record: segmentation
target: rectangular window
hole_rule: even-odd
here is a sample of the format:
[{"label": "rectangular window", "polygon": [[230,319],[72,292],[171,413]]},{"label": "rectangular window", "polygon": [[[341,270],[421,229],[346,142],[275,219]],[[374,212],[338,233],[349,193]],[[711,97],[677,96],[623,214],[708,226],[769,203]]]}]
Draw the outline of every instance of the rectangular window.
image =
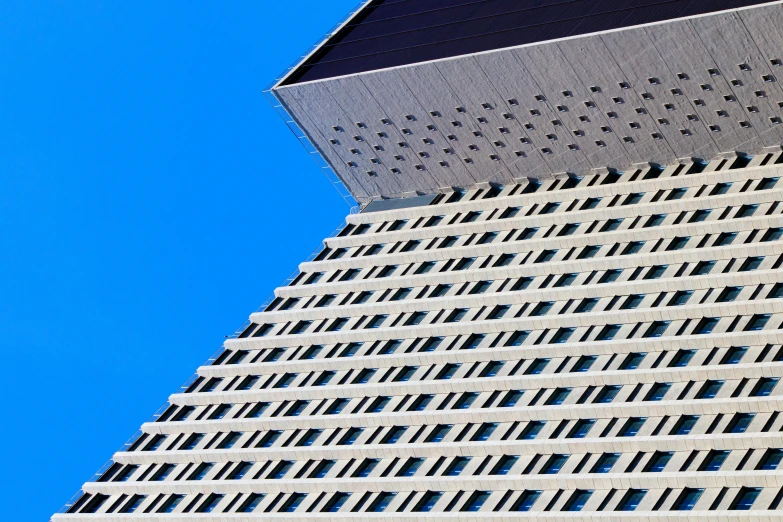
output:
[{"label": "rectangular window", "polygon": [[643,336],[645,338],[652,338],[661,337],[668,327],[671,321],[654,321],[648,328]]},{"label": "rectangular window", "polygon": [[755,416],[755,414],[749,413],[738,413],[734,415],[724,431],[724,433],[743,433],[745,432]]},{"label": "rectangular window", "polygon": [[652,472],[662,472],[674,454],[673,452],[660,451],[656,451],[652,456],[642,471],[647,473]]},{"label": "rectangular window", "polygon": [[427,437],[424,442],[429,443],[435,443],[440,442],[444,439],[451,429],[453,425],[439,424],[432,431]]},{"label": "rectangular window", "polygon": [[594,403],[611,403],[616,396],[618,394],[622,387],[621,385],[607,385],[602,387],[600,391],[597,395],[593,402]]},{"label": "rectangular window", "polygon": [[347,431],[338,442],[337,445],[343,446],[346,445],[352,445],[356,441],[363,431],[363,428],[350,427]]},{"label": "rectangular window", "polygon": [[763,329],[769,320],[771,316],[768,314],[754,314],[750,319],[744,329],[744,331],[758,331]]},{"label": "rectangular window", "polygon": [[251,493],[248,497],[240,506],[237,510],[237,512],[244,513],[253,512],[258,505],[264,497],[264,494],[258,493]]},{"label": "rectangular window", "polygon": [[590,472],[593,473],[607,473],[610,471],[621,455],[620,453],[603,453],[599,458],[596,463],[592,468]]},{"label": "rectangular window", "polygon": [[633,352],[629,353],[621,364],[619,368],[621,370],[632,370],[637,369],[642,362],[646,356],[646,353]]},{"label": "rectangular window", "polygon": [[779,380],[779,378],[766,377],[764,378],[760,378],[756,385],[754,387],[749,396],[756,397],[766,397],[770,395],[772,391],[775,387]]},{"label": "rectangular window", "polygon": [[590,245],[584,247],[577,256],[577,260],[589,259],[594,257],[597,254],[601,247],[601,245]]},{"label": "rectangular window", "polygon": [[444,472],[442,476],[459,476],[471,459],[470,457],[455,457],[447,467]]},{"label": "rectangular window", "polygon": [[557,250],[545,250],[540,253],[538,257],[536,258],[535,263],[542,263],[550,261],[555,255],[557,252]]},{"label": "rectangular window", "polygon": [[491,494],[491,491],[474,491],[468,499],[463,506],[460,511],[465,512],[475,512],[479,511]]},{"label": "rectangular window", "polygon": [[715,317],[711,318],[706,317],[701,319],[693,331],[693,335],[708,334],[712,332],[712,331],[718,323],[720,319]]},{"label": "rectangular window", "polygon": [[730,453],[728,450],[711,450],[697,470],[702,471],[719,471],[723,463]]},{"label": "rectangular window", "polygon": [[530,239],[535,236],[538,230],[538,228],[533,228],[529,227],[527,228],[526,228],[521,232],[517,238],[517,240],[526,240]]},{"label": "rectangular window", "polygon": [[395,492],[380,492],[368,507],[367,512],[383,512],[388,506],[395,497],[397,493]]},{"label": "rectangular window", "polygon": [[224,497],[224,494],[210,493],[205,500],[196,510],[197,513],[211,513],[214,509]]},{"label": "rectangular window", "polygon": [[675,355],[672,359],[668,366],[671,367],[686,367],[697,351],[689,349],[680,349]]},{"label": "rectangular window", "polygon": [[756,466],[756,470],[776,470],[783,459],[783,449],[768,449],[760,460],[758,465]]},{"label": "rectangular window", "polygon": [[728,510],[750,510],[754,502],[761,492],[763,488],[751,487],[742,487],[730,505]]},{"label": "rectangular window", "polygon": [[525,512],[530,510],[540,496],[542,491],[528,490],[524,490],[520,495],[516,501],[511,505],[510,511],[515,512]]},{"label": "rectangular window", "polygon": [[568,340],[575,330],[574,328],[563,327],[558,329],[556,333],[553,336],[550,342],[552,344],[559,344],[567,342]]},{"label": "rectangular window", "polygon": [[586,490],[576,490],[571,496],[562,509],[562,511],[570,512],[581,511],[581,510],[587,502],[591,496],[593,492]]},{"label": "rectangular window", "polygon": [[590,430],[595,424],[596,420],[592,419],[579,419],[574,425],[565,438],[584,438],[588,434]]},{"label": "rectangular window", "polygon": [[281,507],[279,511],[282,512],[293,512],[296,510],[307,495],[308,494],[302,493],[292,493],[285,501]]},{"label": "rectangular window", "polygon": [[527,331],[514,331],[506,342],[504,346],[520,346],[525,340],[530,333]]},{"label": "rectangular window", "polygon": [[696,395],[695,399],[711,399],[715,397],[718,393],[722,387],[725,381],[719,380],[709,380],[704,383],[699,391]]},{"label": "rectangular window", "polygon": [[428,313],[423,311],[418,311],[412,313],[407,319],[404,324],[406,326],[412,326],[420,324]]},{"label": "rectangular window", "polygon": [[615,509],[615,511],[634,511],[647,493],[647,490],[637,489],[629,489],[622,498]]},{"label": "rectangular window", "polygon": [[733,242],[737,235],[737,233],[733,232],[722,232],[715,241],[712,246],[714,247],[727,246]]},{"label": "rectangular window", "polygon": [[671,383],[654,383],[653,385],[645,397],[643,401],[661,401],[665,396],[668,391],[671,387]]},{"label": "rectangular window", "polygon": [[290,335],[295,335],[303,333],[307,330],[312,323],[312,321],[306,320],[300,320],[292,329],[290,332]]},{"label": "rectangular window", "polygon": [[379,314],[371,318],[369,322],[365,325],[365,329],[374,329],[379,328],[388,316]]},{"label": "rectangular window", "polygon": [[555,454],[550,456],[550,457],[544,465],[539,473],[542,474],[557,474],[563,466],[564,466],[570,455]]},{"label": "rectangular window", "polygon": [[173,494],[168,497],[161,505],[159,509],[158,507],[157,513],[172,513],[184,498],[184,495],[178,494]]},{"label": "rectangular window", "polygon": [[434,506],[442,496],[442,492],[431,491],[427,491],[422,497],[416,504],[412,510],[414,512],[427,512],[431,511]]},{"label": "rectangular window", "polygon": [[689,488],[684,488],[673,504],[671,508],[674,511],[691,511],[698,501],[704,490],[703,489]]},{"label": "rectangular window", "polygon": [[544,421],[530,421],[525,427],[518,437],[518,440],[531,440],[535,439],[538,434],[547,422]]},{"label": "rectangular window", "polygon": [[620,430],[618,434],[619,437],[630,437],[634,436],[639,432],[646,421],[646,418],[637,417],[629,418]]},{"label": "rectangular window", "polygon": [[682,415],[677,421],[674,426],[670,432],[670,435],[686,435],[690,433],[697,422],[700,416],[694,415]]}]

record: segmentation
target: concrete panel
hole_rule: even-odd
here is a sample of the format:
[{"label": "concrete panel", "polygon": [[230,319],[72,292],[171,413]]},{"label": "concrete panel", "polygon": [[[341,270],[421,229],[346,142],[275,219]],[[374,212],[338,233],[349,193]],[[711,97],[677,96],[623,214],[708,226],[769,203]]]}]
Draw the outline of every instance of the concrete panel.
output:
[{"label": "concrete panel", "polygon": [[[431,153],[431,159],[423,159],[428,170],[436,181],[438,187],[456,186],[468,186],[476,182],[461,161],[457,161],[453,155],[445,154],[442,150],[451,146],[446,137],[450,131],[447,127],[448,121],[442,116],[432,116],[399,76],[395,70],[384,74],[372,74],[357,76],[357,80],[362,82],[380,105],[385,108],[394,129],[408,128],[412,130],[415,136],[428,136],[436,143],[431,145],[423,144],[418,138],[419,146]],[[448,167],[439,166],[440,161],[447,161]],[[414,116],[415,120],[407,121],[408,114]],[[435,127],[434,131],[427,128],[427,124]]]},{"label": "concrete panel", "polygon": [[[649,139],[651,134],[657,132],[661,134],[669,148],[674,151],[675,157],[695,156],[700,157],[712,157],[720,151],[702,124],[687,120],[690,106],[683,102],[682,97],[673,95],[671,89],[679,87],[673,76],[668,73],[666,65],[648,37],[644,28],[637,28],[619,33],[609,33],[601,37],[616,62],[622,69],[631,86],[626,101],[632,105],[636,114],[634,122],[638,122],[641,127],[640,131]],[[690,135],[682,135],[682,130],[690,130]],[[638,109],[645,111],[640,114]]]},{"label": "concrete panel", "polygon": [[[729,81],[731,93],[736,99],[733,103],[738,103],[744,108],[746,119],[756,129],[764,146],[779,145],[783,136],[783,125],[773,125],[768,118],[773,114],[778,116],[779,108],[770,100],[769,91],[780,93],[780,89],[776,82],[766,83],[761,76],[770,73],[766,58],[758,48],[742,22],[737,11],[704,18],[693,19],[691,23],[718,67],[719,71]],[[749,139],[736,144],[735,150],[742,150],[753,142]],[[747,65],[747,70],[740,69],[740,65]],[[747,134],[751,134],[750,129],[746,128]],[[758,151],[752,150],[744,150],[751,153]],[[756,93],[764,93],[763,98]],[[740,122],[730,122],[736,126]]]},{"label": "concrete panel", "polygon": [[572,167],[573,171],[582,174],[593,168],[605,168],[611,165],[626,164],[630,162],[624,148],[618,146],[612,147],[600,147],[595,144],[595,138],[600,132],[600,125],[588,117],[589,109],[584,102],[593,100],[589,88],[582,83],[557,45],[529,47],[515,50],[513,54],[524,64],[535,64],[535,67],[528,67],[528,73],[542,92],[546,93],[546,103],[555,117],[563,125],[552,129],[555,133],[568,135],[567,142],[579,145],[579,151],[586,158],[576,167]]},{"label": "concrete panel", "polygon": [[[732,151],[738,142],[750,140],[750,148],[757,148],[761,146],[757,136],[753,138],[757,131],[748,132],[735,124],[746,116],[744,110],[739,104],[726,102],[721,93],[730,93],[728,82],[724,76],[711,76],[709,69],[717,69],[717,65],[705,48],[700,37],[694,30],[689,20],[668,26],[666,31],[661,31],[656,27],[646,29],[647,34],[666,65],[669,73],[678,80],[678,85],[690,106],[690,110],[710,133],[720,152]],[[685,53],[681,50],[687,48],[690,52]]]},{"label": "concrete panel", "polygon": [[[670,164],[679,158],[695,157],[707,160],[735,151],[755,153],[766,147],[779,146],[783,138],[783,89],[774,75],[780,66],[770,62],[783,46],[783,8],[776,4],[760,7],[448,59],[278,89],[293,113],[361,203],[372,197],[399,197],[417,192],[431,193],[446,187],[472,187],[485,182],[507,183],[524,177],[543,178],[566,172],[581,174],[606,168],[625,170],[646,163]],[[346,132],[334,132],[333,126],[343,127]]]},{"label": "concrete panel", "polygon": [[[396,125],[384,125],[381,120],[390,119],[396,114],[389,114],[388,110],[377,103],[365,85],[356,76],[323,83],[336,102],[352,120],[364,123],[368,128],[356,130],[356,136],[363,140],[369,152],[362,165],[363,169],[378,172],[377,181],[386,192],[404,192],[425,190],[435,184],[435,180],[425,171],[417,171],[412,167],[419,162],[416,156],[416,149],[411,136],[404,136]],[[379,137],[376,131],[381,126],[388,135],[389,139]],[[398,147],[400,142],[411,143],[412,147]],[[400,172],[393,172],[389,169],[398,167]],[[381,164],[373,163],[373,158]],[[398,161],[395,156],[404,158]],[[355,140],[351,145],[356,146]]]}]

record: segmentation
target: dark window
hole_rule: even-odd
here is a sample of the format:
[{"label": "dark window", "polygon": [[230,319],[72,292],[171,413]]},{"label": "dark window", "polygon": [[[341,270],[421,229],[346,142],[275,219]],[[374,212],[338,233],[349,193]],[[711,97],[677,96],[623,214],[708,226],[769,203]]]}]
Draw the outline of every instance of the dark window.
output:
[{"label": "dark window", "polygon": [[724,381],[716,380],[709,380],[704,383],[699,391],[696,395],[696,399],[711,399],[715,397],[720,390],[724,383]]},{"label": "dark window", "polygon": [[673,455],[673,452],[656,451],[652,456],[649,461],[645,466],[643,472],[662,472]]},{"label": "dark window", "polygon": [[635,436],[645,423],[646,418],[637,417],[633,417],[628,419],[618,433],[618,437],[630,437]]},{"label": "dark window", "polygon": [[555,454],[551,455],[542,468],[539,474],[557,474],[563,466],[564,466],[570,455]]},{"label": "dark window", "polygon": [[740,362],[747,351],[747,347],[730,347],[727,351],[723,358],[721,359],[720,364],[737,364]]},{"label": "dark window", "polygon": [[705,275],[709,273],[714,265],[715,265],[715,261],[700,261],[693,269],[690,275],[692,276]]},{"label": "dark window", "polygon": [[750,510],[757,497],[761,492],[763,488],[749,487],[742,487],[730,505],[729,510]]},{"label": "dark window", "polygon": [[711,450],[699,467],[699,471],[718,471],[721,467],[723,463],[730,453],[728,450]]},{"label": "dark window", "polygon": [[704,490],[703,489],[689,488],[684,488],[673,504],[671,508],[674,511],[683,511],[692,510],[694,506],[695,506]]},{"label": "dark window", "polygon": [[579,419],[575,424],[568,434],[566,438],[584,438],[596,422],[594,419]]},{"label": "dark window", "polygon": [[680,349],[675,355],[669,365],[669,367],[686,367],[692,358],[696,354],[695,350],[687,349]]},{"label": "dark window", "polygon": [[619,458],[621,454],[619,453],[603,453],[599,458],[595,464],[590,471],[590,473],[608,473],[612,468]]},{"label": "dark window", "polygon": [[576,511],[580,511],[584,506],[592,495],[592,491],[584,490],[576,490],[567,501],[562,509],[562,511],[572,512]]},{"label": "dark window", "polygon": [[658,401],[662,400],[668,391],[671,387],[671,384],[667,383],[654,383],[650,390],[643,400],[648,401]]},{"label": "dark window", "polygon": [[671,431],[669,435],[685,435],[689,434],[697,422],[700,416],[692,415],[682,415],[677,421]]},{"label": "dark window", "polygon": [[756,397],[765,397],[770,395],[772,391],[775,387],[779,380],[779,378],[765,377],[767,378],[760,378],[759,380],[752,390],[749,396]]},{"label": "dark window", "polygon": [[768,449],[762,457],[759,462],[756,468],[758,470],[776,470],[783,459],[783,449]]},{"label": "dark window", "polygon": [[632,370],[637,369],[645,357],[647,353],[638,353],[634,352],[628,354],[619,368],[621,370]]},{"label": "dark window", "polygon": [[519,440],[530,440],[535,439],[538,434],[544,426],[546,422],[544,421],[530,421],[525,427],[518,437]]},{"label": "dark window", "polygon": [[425,442],[430,443],[441,442],[452,428],[452,425],[440,424],[435,427],[425,440]]},{"label": "dark window", "polygon": [[749,413],[738,413],[734,415],[724,431],[724,433],[743,433],[745,432],[755,416],[755,414]]},{"label": "dark window", "polygon": [[525,512],[530,510],[540,496],[542,491],[526,490],[521,493],[519,497],[511,506],[510,511],[515,512]]},{"label": "dark window", "polygon": [[742,290],[742,287],[725,287],[721,292],[715,301],[718,303],[733,302]]},{"label": "dark window", "polygon": [[443,493],[432,491],[427,491],[423,496],[417,503],[412,510],[414,512],[429,512],[435,505],[441,497]]},{"label": "dark window", "polygon": [[463,470],[472,458],[469,457],[455,457],[447,467],[442,475],[447,476],[456,476],[460,475]]},{"label": "dark window", "polygon": [[616,396],[619,392],[622,386],[618,385],[607,385],[602,387],[600,392],[597,395],[593,402],[594,403],[611,403]]},{"label": "dark window", "polygon": [[711,333],[714,328],[718,323],[720,318],[710,318],[706,317],[701,319],[693,331],[693,335],[706,334]]},{"label": "dark window", "polygon": [[615,509],[615,511],[634,511],[647,493],[647,490],[635,489],[629,489],[622,498]]},{"label": "dark window", "polygon": [[769,320],[771,316],[768,314],[754,314],[748,322],[743,331],[755,331],[762,330]]}]

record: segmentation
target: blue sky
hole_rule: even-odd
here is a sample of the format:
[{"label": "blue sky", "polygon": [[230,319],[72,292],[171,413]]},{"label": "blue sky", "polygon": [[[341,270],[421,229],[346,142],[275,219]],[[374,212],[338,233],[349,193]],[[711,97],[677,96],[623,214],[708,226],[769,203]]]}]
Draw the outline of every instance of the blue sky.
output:
[{"label": "blue sky", "polygon": [[217,348],[340,223],[349,209],[263,98],[263,88],[349,11],[358,0],[275,2],[262,1],[112,2],[74,0],[0,3],[0,341],[5,369],[0,385],[6,415],[0,433],[2,490],[0,518],[7,520],[47,520]]}]

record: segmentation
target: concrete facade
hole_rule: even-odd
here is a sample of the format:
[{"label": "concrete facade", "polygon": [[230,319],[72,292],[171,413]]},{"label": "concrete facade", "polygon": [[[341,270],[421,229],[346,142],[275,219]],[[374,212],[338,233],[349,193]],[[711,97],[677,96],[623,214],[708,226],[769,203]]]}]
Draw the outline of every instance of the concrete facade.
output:
[{"label": "concrete facade", "polygon": [[616,520],[685,519],[780,520],[783,474],[778,464],[783,446],[783,388],[777,381],[783,371],[783,285],[779,276],[783,255],[783,156],[769,153],[752,158],[683,165],[590,175],[577,182],[562,179],[448,194],[422,206],[350,215],[344,231],[326,240],[322,254],[300,266],[300,276],[275,291],[276,298],[238,337],[225,342],[225,351],[198,370],[198,380],[169,398],[170,408],[141,428],[141,436],[113,456],[112,465],[83,486],[84,496],[52,520],[300,520],[373,519],[386,520],[565,519]]},{"label": "concrete facade", "polygon": [[570,172],[579,175],[608,168],[624,170],[637,163],[668,164],[677,159],[714,159],[722,153],[757,153],[767,147],[779,148],[783,134],[783,91],[778,80],[783,62],[783,7],[777,3],[441,60],[323,80],[275,87],[274,92],[359,202],[442,191],[446,187],[471,188],[482,182],[508,183],[523,177],[543,179]]}]

